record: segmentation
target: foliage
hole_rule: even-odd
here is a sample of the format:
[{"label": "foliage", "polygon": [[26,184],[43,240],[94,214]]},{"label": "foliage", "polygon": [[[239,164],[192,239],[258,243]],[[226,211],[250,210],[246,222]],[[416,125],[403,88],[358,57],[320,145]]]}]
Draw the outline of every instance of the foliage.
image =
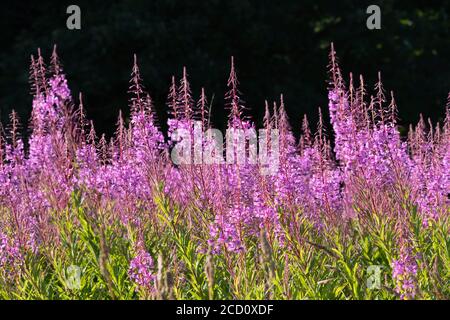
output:
[{"label": "foliage", "polygon": [[[320,109],[317,130],[313,135],[305,116],[299,141],[294,138],[288,119],[283,96],[266,109],[264,128],[268,133],[279,132],[278,165],[272,175],[263,174],[264,163],[173,163],[168,156],[179,139],[176,133],[179,128],[195,136],[194,123],[204,131],[210,128],[203,94],[198,104],[193,102],[186,68],[178,87],[173,81],[169,96],[168,139],[161,131],[153,100],[143,87],[140,71],[135,56],[130,87],[130,123],[126,123],[120,113],[114,137],[108,141],[104,135],[97,136],[93,123],[87,120],[83,103],[73,98],[55,48],[48,67],[40,51],[32,60],[30,72],[33,96],[30,139],[24,139],[19,132],[20,124],[14,111],[8,127],[0,132],[0,297],[4,299],[448,299],[450,295],[450,205],[450,100],[447,104],[444,123],[435,125],[421,117],[417,126],[411,126],[406,142],[402,138],[397,127],[397,108],[393,94],[388,98],[379,75],[373,95],[369,95],[362,76],[358,85],[351,78],[346,86],[334,48],[331,44],[328,104],[333,141],[325,129],[325,120]],[[232,57],[226,106],[230,111],[228,127],[249,134],[255,126],[239,96],[237,73]],[[199,145],[205,148],[210,142],[207,136]],[[233,148],[236,140],[230,140],[224,148]],[[277,140],[269,140],[272,147]]]}]

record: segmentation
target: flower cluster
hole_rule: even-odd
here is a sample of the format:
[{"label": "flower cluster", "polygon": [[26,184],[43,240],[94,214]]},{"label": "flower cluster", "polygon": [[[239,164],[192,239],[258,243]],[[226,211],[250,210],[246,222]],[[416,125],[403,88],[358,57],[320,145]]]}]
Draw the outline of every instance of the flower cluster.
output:
[{"label": "flower cluster", "polygon": [[[0,233],[0,272],[12,272],[11,263],[19,263],[22,256],[19,252],[38,252],[40,247],[50,242],[59,241],[59,234],[50,226],[58,212],[65,212],[73,192],[81,192],[84,203],[98,213],[109,212],[108,220],[116,220],[131,230],[158,220],[158,202],[162,193],[172,211],[177,211],[188,225],[202,224],[208,232],[200,249],[210,248],[214,253],[247,251],[248,238],[257,239],[262,228],[284,246],[288,246],[285,230],[297,230],[302,220],[307,219],[319,232],[371,212],[396,219],[400,208],[412,208],[417,211],[425,226],[449,214],[450,174],[450,105],[447,105],[445,123],[434,125],[421,119],[416,127],[411,126],[407,139],[402,138],[397,127],[397,109],[393,94],[388,98],[379,78],[373,96],[369,97],[362,77],[358,88],[354,85],[352,77],[346,87],[332,48],[330,69],[331,79],[328,94],[328,109],[331,131],[320,108],[316,131],[312,130],[305,115],[301,125],[301,135],[297,142],[289,121],[283,96],[271,106],[266,101],[264,121],[268,149],[273,151],[263,164],[248,160],[253,150],[250,141],[256,131],[256,125],[246,114],[246,108],[240,96],[236,69],[232,58],[225,104],[230,113],[227,120],[228,130],[244,130],[242,141],[235,137],[214,150],[219,159],[228,154],[235,159],[241,156],[236,148],[241,146],[246,161],[204,163],[196,158],[195,150],[217,146],[211,136],[197,140],[198,129],[202,134],[212,127],[204,88],[196,104],[185,67],[179,85],[173,76],[167,103],[169,113],[167,137],[161,131],[151,97],[145,90],[135,56],[130,82],[129,119],[119,115],[116,132],[112,137],[98,136],[92,122],[87,121],[81,95],[78,104],[72,96],[55,50],[48,71],[40,53],[32,60],[30,73],[33,92],[31,131],[28,141],[21,138],[19,121],[14,111],[6,135],[0,135],[0,230],[9,230],[9,236]],[[414,278],[416,267],[410,254],[403,250],[392,266],[399,294],[406,298],[414,297]],[[138,285],[149,288],[154,281],[152,257],[140,246],[130,264],[129,275]],[[174,163],[170,156],[176,145],[187,142],[184,152],[194,154],[190,162]],[[179,131],[185,131],[191,139],[181,140]]]},{"label": "flower cluster", "polygon": [[4,278],[5,274],[12,279],[20,273],[20,267],[22,259],[21,256],[19,242],[9,238],[7,235],[0,232],[0,273]]},{"label": "flower cluster", "polygon": [[400,251],[398,259],[392,260],[392,276],[396,286],[395,291],[399,294],[401,299],[409,300],[414,298],[416,294],[417,288],[416,277],[418,269],[417,262],[417,257],[413,254],[411,246],[407,244],[408,241],[402,237],[400,239]]},{"label": "flower cluster", "polygon": [[138,286],[147,290],[151,291],[153,287],[156,276],[153,271],[154,267],[154,263],[151,255],[142,248],[141,244],[136,251],[135,257],[130,261],[130,266],[128,272],[130,279],[134,281]]}]

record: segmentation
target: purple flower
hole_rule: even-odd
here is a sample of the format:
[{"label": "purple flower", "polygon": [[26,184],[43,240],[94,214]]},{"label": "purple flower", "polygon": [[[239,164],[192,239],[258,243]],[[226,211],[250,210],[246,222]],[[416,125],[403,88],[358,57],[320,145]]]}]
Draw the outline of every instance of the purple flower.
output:
[{"label": "purple flower", "polygon": [[20,267],[22,263],[22,258],[18,241],[10,238],[4,233],[0,232],[0,275],[2,278],[12,280],[20,274]]},{"label": "purple flower", "polygon": [[140,287],[150,291],[153,290],[153,285],[156,277],[153,271],[154,267],[153,259],[150,254],[143,249],[142,245],[138,245],[134,258],[131,260],[129,268],[128,273],[131,279]]},{"label": "purple flower", "polygon": [[396,286],[395,291],[399,294],[401,299],[409,300],[414,298],[416,294],[417,290],[417,281],[416,277],[418,269],[416,258],[412,253],[412,249],[407,246],[406,240],[402,236],[400,239],[400,253],[398,259],[392,260],[392,275],[394,282]]}]

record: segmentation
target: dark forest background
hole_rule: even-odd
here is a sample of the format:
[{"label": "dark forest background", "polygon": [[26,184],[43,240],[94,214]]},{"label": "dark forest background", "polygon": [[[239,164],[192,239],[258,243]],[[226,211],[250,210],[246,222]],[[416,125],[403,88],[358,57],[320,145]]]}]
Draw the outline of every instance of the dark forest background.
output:
[{"label": "dark forest background", "polygon": [[[243,0],[180,1],[176,0],[152,1],[129,0],[119,1],[14,1],[2,4],[0,15],[1,44],[0,49],[0,102],[2,122],[6,122],[8,115],[13,108],[18,111],[23,121],[27,121],[31,110],[31,99],[28,78],[29,57],[40,47],[46,58],[50,57],[52,46],[56,43],[74,98],[81,90],[89,118],[95,121],[97,132],[113,133],[119,109],[128,114],[127,98],[128,82],[132,66],[133,52],[137,54],[145,85],[155,101],[159,116],[165,123],[166,111],[165,103],[171,76],[180,77],[183,65],[187,67],[195,99],[204,85],[209,101],[214,96],[212,107],[214,126],[223,129],[225,115],[223,101],[231,54],[235,57],[243,97],[255,121],[261,124],[265,98],[272,102],[283,93],[293,129],[298,129],[300,119],[305,112],[313,123],[317,118],[317,106],[327,107],[327,58],[330,42],[334,42],[345,75],[352,71],[355,77],[362,73],[368,85],[372,88],[380,69],[386,90],[394,90],[402,124],[417,122],[420,113],[434,121],[442,120],[447,93],[450,89],[450,1],[349,1],[293,0],[289,1]],[[366,7],[374,3],[381,7],[382,30],[367,30],[366,25]],[[75,3],[81,7],[81,30],[70,31],[66,27],[66,7]]]}]

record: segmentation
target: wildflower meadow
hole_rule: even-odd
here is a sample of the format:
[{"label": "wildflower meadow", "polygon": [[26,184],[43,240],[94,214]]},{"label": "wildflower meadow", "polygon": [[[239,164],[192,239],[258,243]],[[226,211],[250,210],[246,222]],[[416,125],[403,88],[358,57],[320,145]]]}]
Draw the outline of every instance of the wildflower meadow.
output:
[{"label": "wildflower meadow", "polygon": [[[115,133],[111,138],[96,132],[94,123],[87,118],[82,96],[73,97],[55,48],[47,62],[39,52],[31,57],[30,81],[33,100],[30,120],[21,121],[13,110],[8,125],[0,128],[0,299],[7,299],[314,299],[450,299],[450,101],[442,108],[443,122],[435,123],[423,118],[405,134],[400,133],[394,94],[383,87],[380,73],[376,84],[367,84],[362,77],[344,76],[332,44],[329,58],[328,109],[318,109],[319,123],[310,124],[306,116],[300,124],[289,123],[282,94],[277,102],[260,103],[265,112],[262,128],[257,128],[241,98],[237,73],[238,57],[232,58],[224,103],[215,102],[214,108],[227,108],[227,133],[215,131],[207,88],[192,92],[186,67],[179,78],[172,77],[166,106],[155,105],[144,87],[135,55],[129,86],[129,118],[119,113]],[[167,130],[163,130],[154,108],[168,112]],[[292,126],[302,127],[299,139],[294,136]]]}]

